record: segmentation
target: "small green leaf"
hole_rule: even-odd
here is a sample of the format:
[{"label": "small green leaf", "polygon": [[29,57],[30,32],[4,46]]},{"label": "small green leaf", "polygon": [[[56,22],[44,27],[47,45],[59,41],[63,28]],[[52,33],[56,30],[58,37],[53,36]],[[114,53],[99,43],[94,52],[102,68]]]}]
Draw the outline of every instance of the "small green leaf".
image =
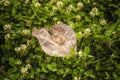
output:
[{"label": "small green leaf", "polygon": [[109,79],[110,76],[108,72],[105,72],[106,76],[105,79]]},{"label": "small green leaf", "polygon": [[113,31],[109,30],[108,29],[105,33],[105,36],[111,36],[111,35]]},{"label": "small green leaf", "polygon": [[114,73],[112,74],[115,79],[117,79],[118,76],[116,72],[112,72]]},{"label": "small green leaf", "polygon": [[116,64],[116,67],[119,71],[120,69],[120,64]]},{"label": "small green leaf", "polygon": [[41,68],[38,68],[36,70],[38,74],[41,70],[39,69]]},{"label": "small green leaf", "polygon": [[69,68],[65,68],[65,73],[70,73],[71,71],[71,69]]},{"label": "small green leaf", "polygon": [[95,78],[94,74],[93,76],[93,71],[91,70],[89,70],[85,72],[85,75],[92,78]]},{"label": "small green leaf", "polygon": [[100,70],[101,68],[100,63],[99,61],[96,65],[96,70]]},{"label": "small green leaf", "polygon": [[85,46],[87,47],[84,48],[84,54],[87,55],[90,53],[90,47]]},{"label": "small green leaf", "polygon": [[60,74],[64,74],[64,69],[60,68],[62,69],[58,69],[57,73]]},{"label": "small green leaf", "polygon": [[20,73],[15,73],[17,74],[13,74],[9,75],[9,78],[13,80],[19,79],[18,78],[20,75]]},{"label": "small green leaf", "polygon": [[57,71],[56,64],[54,63],[50,63],[52,64],[48,64],[47,67],[48,69],[54,72],[55,71]]},{"label": "small green leaf", "polygon": [[82,33],[78,32],[80,33],[76,33],[77,40],[78,38],[79,40],[83,37]]}]

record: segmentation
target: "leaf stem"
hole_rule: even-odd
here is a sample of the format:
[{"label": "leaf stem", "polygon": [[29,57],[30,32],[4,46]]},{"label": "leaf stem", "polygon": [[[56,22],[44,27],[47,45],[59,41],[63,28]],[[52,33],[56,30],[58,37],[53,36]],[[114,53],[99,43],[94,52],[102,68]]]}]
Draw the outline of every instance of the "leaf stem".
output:
[{"label": "leaf stem", "polygon": [[33,4],[31,4],[31,8],[35,16],[36,16],[39,21],[40,21],[40,19],[33,7]]}]

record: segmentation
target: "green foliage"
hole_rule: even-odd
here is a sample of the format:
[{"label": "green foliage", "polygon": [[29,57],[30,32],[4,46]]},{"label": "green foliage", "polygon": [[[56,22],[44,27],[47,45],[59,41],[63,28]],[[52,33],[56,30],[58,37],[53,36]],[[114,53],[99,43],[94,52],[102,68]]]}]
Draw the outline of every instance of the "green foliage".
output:
[{"label": "green foliage", "polygon": [[[99,0],[101,1],[95,0],[39,0],[1,0],[0,3],[0,79],[3,80],[45,80],[43,79],[50,80],[105,80],[120,80],[120,24],[120,0]],[[44,53],[40,46],[38,42],[31,34],[33,28],[49,27],[54,24],[60,23],[61,22],[65,23],[71,26],[74,30],[76,34],[77,40],[77,52],[71,49],[71,56],[62,58],[58,57],[51,57]]]}]

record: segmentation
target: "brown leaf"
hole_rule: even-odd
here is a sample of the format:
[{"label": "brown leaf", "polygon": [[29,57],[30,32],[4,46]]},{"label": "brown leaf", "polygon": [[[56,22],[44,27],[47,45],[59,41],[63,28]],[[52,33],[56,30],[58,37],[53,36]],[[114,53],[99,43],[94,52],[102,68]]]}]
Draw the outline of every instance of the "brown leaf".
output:
[{"label": "brown leaf", "polygon": [[61,57],[68,56],[70,55],[70,51],[72,48],[76,49],[76,38],[75,33],[71,27],[63,23],[59,23],[61,24],[54,25],[49,29],[51,30],[49,30],[45,28],[39,29],[41,30],[35,29],[33,30],[32,35],[37,38],[42,48],[45,52],[47,54],[51,56],[56,56],[55,53],[57,53],[57,57]]}]

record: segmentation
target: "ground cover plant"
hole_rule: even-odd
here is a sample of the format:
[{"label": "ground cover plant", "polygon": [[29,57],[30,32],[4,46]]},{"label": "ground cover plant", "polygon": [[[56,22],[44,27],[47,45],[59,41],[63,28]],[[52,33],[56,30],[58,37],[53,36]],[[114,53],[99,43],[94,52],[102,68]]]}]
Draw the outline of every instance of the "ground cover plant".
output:
[{"label": "ground cover plant", "polygon": [[[120,57],[120,1],[118,0],[63,0],[0,0],[0,80],[120,80],[120,61],[119,63]],[[52,57],[44,53],[36,38],[34,38],[31,34],[34,28],[44,28],[42,27],[49,28],[53,25],[62,22],[71,26],[75,32],[77,39],[77,52],[71,49],[71,57],[67,57],[63,58],[59,57]]]}]

